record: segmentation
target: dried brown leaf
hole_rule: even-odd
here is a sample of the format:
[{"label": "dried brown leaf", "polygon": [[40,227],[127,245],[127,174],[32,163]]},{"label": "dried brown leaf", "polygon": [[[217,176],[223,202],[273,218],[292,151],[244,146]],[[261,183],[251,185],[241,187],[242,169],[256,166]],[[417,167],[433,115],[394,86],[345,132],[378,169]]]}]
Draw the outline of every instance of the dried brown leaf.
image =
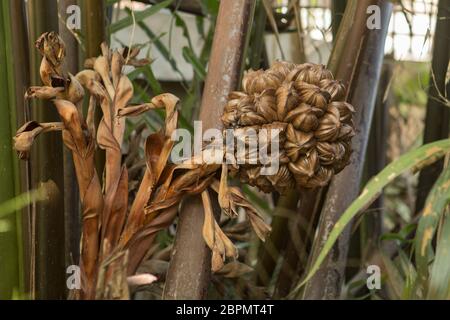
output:
[{"label": "dried brown leaf", "polygon": [[52,88],[54,87],[46,86],[42,87],[34,86],[35,87],[30,87],[25,94],[25,98],[28,99],[34,98],[46,100],[50,100],[61,96],[65,89],[64,87]]},{"label": "dried brown leaf", "polygon": [[202,230],[204,239],[209,248],[214,248],[215,240],[215,220],[209,192],[207,189],[206,191],[202,192],[202,200],[205,218],[204,217],[204,222]]},{"label": "dried brown leaf", "polygon": [[114,99],[115,94],[115,90],[110,78],[109,74],[110,72],[110,67],[109,62],[107,58],[103,56],[99,56],[95,61],[94,65],[94,69],[101,77],[104,85],[111,99]]},{"label": "dried brown leaf", "polygon": [[28,159],[28,155],[33,143],[38,136],[43,133],[47,132],[56,131],[60,131],[64,130],[64,123],[38,123],[34,121],[31,121],[22,126],[17,132],[14,138],[14,147],[18,154],[21,159]]}]

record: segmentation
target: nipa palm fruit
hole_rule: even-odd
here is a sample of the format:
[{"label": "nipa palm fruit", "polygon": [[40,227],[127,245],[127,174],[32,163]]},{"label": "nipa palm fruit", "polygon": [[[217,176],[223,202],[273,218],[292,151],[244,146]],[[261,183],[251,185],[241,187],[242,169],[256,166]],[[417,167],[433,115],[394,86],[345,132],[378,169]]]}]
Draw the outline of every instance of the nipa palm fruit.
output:
[{"label": "nipa palm fruit", "polygon": [[[278,172],[268,175],[262,174],[262,169],[268,164],[253,160],[255,155],[247,151],[245,164],[232,166],[230,171],[244,182],[256,187],[266,192],[277,190],[281,192],[294,187],[313,188],[326,186],[334,175],[344,169],[349,162],[351,153],[351,140],[355,133],[352,118],[354,111],[353,106],[345,102],[345,88],[341,82],[334,79],[332,73],[323,66],[309,63],[299,65],[278,61],[269,70],[248,71],[242,80],[243,91],[231,93],[222,118],[225,128],[246,132],[251,129],[258,133],[263,129],[268,132],[273,129],[278,129],[279,148],[276,159],[279,163]],[[271,138],[264,141],[259,140],[259,149],[264,148],[270,151]]]}]

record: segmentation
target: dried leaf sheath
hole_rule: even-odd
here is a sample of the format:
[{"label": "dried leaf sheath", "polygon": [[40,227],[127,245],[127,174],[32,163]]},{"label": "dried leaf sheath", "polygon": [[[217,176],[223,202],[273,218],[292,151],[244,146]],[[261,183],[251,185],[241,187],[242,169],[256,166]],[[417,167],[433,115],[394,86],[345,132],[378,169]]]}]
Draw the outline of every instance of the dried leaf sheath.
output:
[{"label": "dried leaf sheath", "polygon": [[102,194],[102,188],[95,167],[94,158],[95,144],[92,138],[87,141],[81,126],[81,122],[77,108],[71,102],[63,100],[55,100],[54,102],[66,128],[63,133],[63,139],[65,144],[72,152],[80,191],[80,195],[83,211],[83,236],[81,254],[81,260],[83,287],[86,298],[92,298],[94,293],[96,278],[96,272],[99,242],[99,223],[104,204]]},{"label": "dried leaf sheath", "polygon": [[135,200],[132,206],[121,242],[121,246],[125,246],[132,236],[144,222],[144,210],[147,205],[159,179],[168,162],[173,143],[170,138],[177,126],[178,116],[177,106],[179,101],[174,95],[166,94],[153,99],[151,103],[134,107],[130,107],[125,109],[120,110],[118,114],[121,118],[125,116],[138,116],[145,112],[154,109],[162,108],[166,109],[166,128],[164,133],[162,132],[151,135],[147,138],[145,152],[147,161],[147,165],[143,180],[141,184]]}]

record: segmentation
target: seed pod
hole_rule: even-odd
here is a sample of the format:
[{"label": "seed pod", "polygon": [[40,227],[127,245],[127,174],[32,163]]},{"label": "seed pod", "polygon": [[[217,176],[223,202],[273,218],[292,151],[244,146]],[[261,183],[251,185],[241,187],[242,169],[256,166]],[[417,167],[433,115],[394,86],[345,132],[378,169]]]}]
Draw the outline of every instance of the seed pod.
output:
[{"label": "seed pod", "polygon": [[308,153],[316,144],[316,140],[313,133],[307,133],[297,130],[295,130],[292,124],[289,124],[287,128],[286,135],[287,142],[284,146],[287,155],[291,160],[295,162],[300,156]]},{"label": "seed pod", "polygon": [[271,67],[268,71],[273,74],[277,76],[278,80],[279,78],[282,83],[290,73],[296,66],[294,63],[292,63],[281,61],[275,61]]},{"label": "seed pod", "polygon": [[320,81],[319,86],[321,89],[327,91],[331,96],[331,101],[343,101],[345,98],[345,87],[341,81],[325,79]]},{"label": "seed pod", "polygon": [[339,111],[335,108],[330,107],[325,115],[320,119],[318,128],[315,132],[315,136],[318,141],[335,141],[339,137],[341,125]]},{"label": "seed pod", "polygon": [[307,185],[313,188],[316,187],[324,187],[328,185],[333,175],[334,174],[333,169],[324,166],[320,166],[318,170],[314,176],[309,181],[308,179]]},{"label": "seed pod", "polygon": [[291,189],[295,187],[295,181],[291,172],[287,166],[283,166],[279,168],[278,172],[274,175],[267,176],[267,178],[271,183],[274,189],[275,188],[278,192],[282,193],[286,190]]},{"label": "seed pod", "polygon": [[344,123],[348,124],[352,121],[353,115],[355,112],[355,108],[354,110],[353,106],[348,103],[344,102],[332,102],[331,104],[330,102],[330,107],[336,108],[339,112],[340,116],[340,121]]},{"label": "seed pod", "polygon": [[295,162],[289,164],[289,169],[293,172],[295,176],[299,176],[303,179],[308,179],[313,178],[320,165],[317,150],[313,150],[307,154],[302,156]]},{"label": "seed pod", "polygon": [[295,129],[300,130],[307,133],[316,130],[319,124],[318,116],[322,113],[321,110],[310,106],[302,102],[299,106],[288,113],[285,119],[285,122],[292,123]]},{"label": "seed pod", "polygon": [[283,83],[277,90],[276,93],[277,107],[277,111],[278,119],[284,119],[287,113],[298,106],[301,101],[297,90],[295,90],[294,85],[291,81],[287,83]]},{"label": "seed pod", "polygon": [[261,115],[266,119],[267,123],[270,123],[278,120],[276,104],[276,100],[275,93],[273,89],[265,90],[260,94],[255,96],[255,102],[256,112]]},{"label": "seed pod", "polygon": [[320,109],[326,111],[330,100],[332,96],[326,91],[321,90],[318,86],[303,82],[304,81],[297,81],[294,85],[296,89],[299,93],[300,99],[301,101]]},{"label": "seed pod", "polygon": [[257,71],[250,71],[244,76],[243,83],[243,88],[246,93],[251,95],[261,93],[265,90],[272,89],[276,90],[281,83],[277,76],[273,74],[268,72],[264,72],[262,69]]},{"label": "seed pod", "polygon": [[321,165],[326,166],[332,165],[337,161],[338,161],[342,160],[345,154],[345,148],[341,145],[343,144],[336,143],[322,142],[318,142],[317,145],[317,149]]},{"label": "seed pod", "polygon": [[248,185],[257,187],[264,192],[269,192],[274,189],[273,188],[272,183],[264,176],[260,174],[261,172],[261,167],[250,167],[252,168],[246,167],[248,168],[244,167],[240,170],[240,179],[243,183],[248,184]]}]

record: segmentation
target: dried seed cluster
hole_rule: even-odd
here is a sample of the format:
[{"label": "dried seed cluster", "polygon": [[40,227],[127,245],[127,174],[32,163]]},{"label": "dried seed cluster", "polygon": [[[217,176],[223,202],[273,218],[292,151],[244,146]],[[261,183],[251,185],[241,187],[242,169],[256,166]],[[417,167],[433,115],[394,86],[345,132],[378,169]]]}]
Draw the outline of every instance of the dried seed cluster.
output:
[{"label": "dried seed cluster", "polygon": [[[354,111],[353,106],[345,102],[345,88],[341,82],[334,79],[332,73],[323,66],[310,63],[298,65],[277,60],[269,70],[248,71],[243,80],[243,92],[231,92],[222,120],[226,129],[254,129],[257,133],[262,129],[279,129],[279,171],[273,175],[261,175],[261,169],[265,166],[261,163],[234,166],[230,171],[239,176],[241,180],[266,192],[277,190],[281,192],[296,186],[310,188],[326,186],[334,175],[344,169],[349,162],[351,153],[351,140],[355,133],[352,118]],[[270,138],[265,145],[260,143],[259,148],[267,148],[270,154]],[[252,155],[248,154],[250,160]]]}]

